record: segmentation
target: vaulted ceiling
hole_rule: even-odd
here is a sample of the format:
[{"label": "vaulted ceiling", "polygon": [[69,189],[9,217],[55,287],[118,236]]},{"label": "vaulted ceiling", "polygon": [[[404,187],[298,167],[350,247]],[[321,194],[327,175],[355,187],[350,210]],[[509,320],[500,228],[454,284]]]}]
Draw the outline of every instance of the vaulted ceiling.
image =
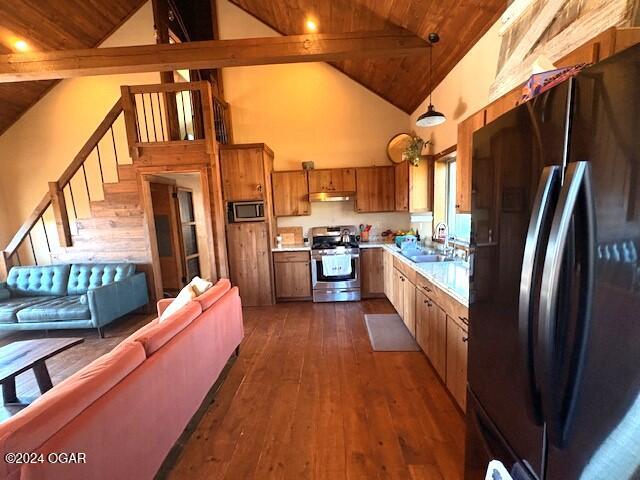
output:
[{"label": "vaulted ceiling", "polygon": [[[267,0],[230,0],[235,4],[280,33],[287,35],[305,33],[305,21],[310,17],[318,24],[318,33],[332,33],[405,28],[426,40],[430,32],[438,32],[441,40],[433,50],[433,84],[437,85],[498,18],[507,6],[507,0]],[[341,61],[334,64],[341,71],[406,112],[411,114],[429,94],[428,57],[422,58],[415,57]]]},{"label": "vaulted ceiling", "polygon": [[[22,40],[27,43],[29,49],[40,51],[87,48],[95,47],[110,34],[144,2],[140,0],[1,0],[0,4],[0,54],[16,52],[15,41]],[[4,84],[0,84],[0,134],[13,124],[31,105],[37,102],[57,81],[39,81]]]},{"label": "vaulted ceiling", "polygon": [[[235,4],[284,35],[305,33],[305,21],[311,17],[317,24],[319,33],[406,29],[427,40],[429,32],[437,31],[442,39],[433,50],[433,85],[437,85],[487,30],[506,8],[507,0],[230,0]],[[1,0],[0,5],[0,54],[14,52],[17,38],[26,41],[30,49],[43,51],[67,49],[89,48],[97,46],[143,4],[145,0]],[[427,55],[419,57],[348,60],[337,62],[333,65],[353,79],[406,112],[412,113],[426,97],[430,89]],[[0,84],[0,135],[54,85],[56,81],[40,81]]]}]

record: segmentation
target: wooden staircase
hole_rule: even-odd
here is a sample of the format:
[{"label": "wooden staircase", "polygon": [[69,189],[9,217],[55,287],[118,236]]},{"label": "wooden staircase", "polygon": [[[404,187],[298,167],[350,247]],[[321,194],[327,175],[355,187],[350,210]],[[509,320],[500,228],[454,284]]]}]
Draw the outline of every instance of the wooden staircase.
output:
[{"label": "wooden staircase", "polygon": [[[206,82],[122,87],[122,95],[59,179],[49,184],[49,191],[0,255],[0,279],[4,279],[12,265],[84,262],[109,262],[126,261],[138,264],[140,270],[147,271],[151,286],[158,277],[157,259],[153,221],[145,211],[143,179],[148,169],[162,169],[165,163],[169,172],[179,169],[180,165],[198,163],[203,169],[220,168],[217,160],[218,124],[226,139],[229,133],[227,104],[211,96],[210,85]],[[177,105],[184,107],[188,101],[192,108],[190,116],[182,109],[175,109],[176,98],[183,99]],[[211,191],[216,188],[216,175],[212,175]],[[182,118],[173,117],[166,112],[182,113]],[[220,194],[220,207],[216,215],[222,215]],[[215,117],[222,112],[222,118]]]}]

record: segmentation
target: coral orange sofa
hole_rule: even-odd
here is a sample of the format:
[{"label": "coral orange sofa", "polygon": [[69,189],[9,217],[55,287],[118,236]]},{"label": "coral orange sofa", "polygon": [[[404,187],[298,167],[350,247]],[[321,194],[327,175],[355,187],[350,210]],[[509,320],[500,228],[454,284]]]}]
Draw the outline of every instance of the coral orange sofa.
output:
[{"label": "coral orange sofa", "polygon": [[[155,319],[126,339],[111,351],[63,381],[16,415],[0,425],[0,454],[31,452],[37,463],[15,464],[0,460],[0,478],[19,479],[110,479],[152,479],[169,452],[219,376],[228,360],[239,346],[244,334],[240,299],[237,288],[231,288],[229,281],[223,279],[212,288],[160,323]],[[51,463],[60,458],[58,454],[82,454],[70,458],[81,463]],[[162,300],[158,305],[160,314],[170,301]]]}]

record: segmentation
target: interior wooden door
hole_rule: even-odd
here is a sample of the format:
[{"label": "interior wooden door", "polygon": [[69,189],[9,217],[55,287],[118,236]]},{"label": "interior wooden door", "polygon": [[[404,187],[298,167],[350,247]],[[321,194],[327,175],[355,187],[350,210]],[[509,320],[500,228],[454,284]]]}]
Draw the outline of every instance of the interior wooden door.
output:
[{"label": "interior wooden door", "polygon": [[176,197],[177,209],[179,213],[182,254],[181,258],[184,270],[184,282],[188,283],[195,277],[201,275],[200,264],[200,254],[197,241],[198,232],[193,201],[193,192],[188,189],[178,188]]},{"label": "interior wooden door", "polygon": [[180,235],[178,229],[179,221],[174,200],[175,186],[170,184],[150,182],[150,187],[154,216],[157,243],[163,287],[163,291],[174,292],[180,290],[183,285],[182,253]]}]

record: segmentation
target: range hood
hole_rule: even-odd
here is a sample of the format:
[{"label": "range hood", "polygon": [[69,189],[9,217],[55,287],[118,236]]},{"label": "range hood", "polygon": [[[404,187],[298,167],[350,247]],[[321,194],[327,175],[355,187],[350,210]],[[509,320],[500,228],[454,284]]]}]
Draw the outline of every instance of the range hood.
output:
[{"label": "range hood", "polygon": [[320,193],[309,193],[309,202],[339,202],[346,201],[355,200],[356,196],[356,192],[324,192]]}]

